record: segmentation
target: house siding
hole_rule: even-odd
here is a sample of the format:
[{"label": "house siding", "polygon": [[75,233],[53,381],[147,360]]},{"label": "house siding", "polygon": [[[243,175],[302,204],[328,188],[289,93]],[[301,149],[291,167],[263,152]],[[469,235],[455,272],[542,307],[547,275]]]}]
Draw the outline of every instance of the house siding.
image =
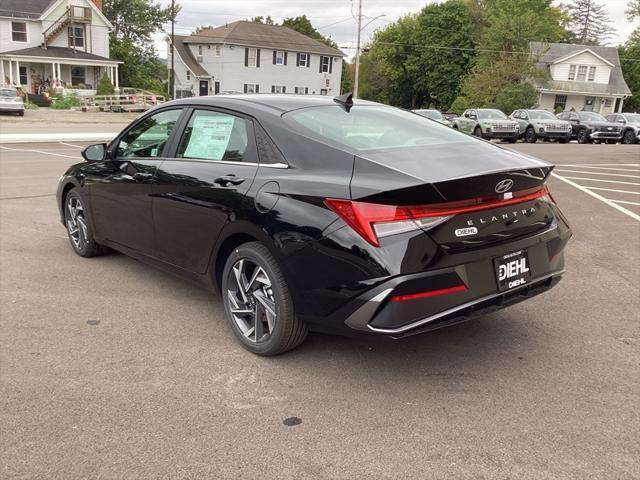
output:
[{"label": "house siding", "polygon": [[594,83],[604,84],[608,84],[610,79],[611,67],[597,57],[588,52],[584,52],[563,62],[556,64],[550,66],[551,75],[554,80],[567,81],[569,76],[570,65],[579,65],[596,66],[596,74],[594,79]]},{"label": "house siding", "polygon": [[[42,42],[42,28],[40,22],[21,19],[14,19],[14,20],[2,18],[0,21],[0,53],[10,51],[24,49],[40,45]],[[25,22],[27,23],[27,42],[16,42],[12,41],[12,21]]]}]

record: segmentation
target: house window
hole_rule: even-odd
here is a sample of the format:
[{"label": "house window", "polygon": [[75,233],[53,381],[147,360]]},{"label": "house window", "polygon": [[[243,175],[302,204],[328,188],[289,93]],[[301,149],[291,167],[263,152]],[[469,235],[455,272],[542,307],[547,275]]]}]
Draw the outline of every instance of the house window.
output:
[{"label": "house window", "polygon": [[69,47],[75,47],[84,48],[85,44],[84,26],[73,25],[68,28],[69,40]]},{"label": "house window", "polygon": [[77,66],[73,66],[71,69],[71,82],[72,86],[80,85],[84,85],[86,76],[85,73],[85,67]]},{"label": "house window", "polygon": [[191,73],[188,69],[186,72],[186,77],[187,81],[190,81],[191,79]]},{"label": "house window", "polygon": [[330,57],[322,56],[320,58],[320,72],[323,73],[329,73],[330,71]]},{"label": "house window", "polygon": [[274,64],[279,65],[284,65],[284,57],[285,59],[284,51],[275,51],[274,54]]},{"label": "house window", "polygon": [[294,89],[294,93],[300,95],[308,94],[308,88],[306,87],[295,87]]},{"label": "house window", "polygon": [[247,51],[248,52],[247,57],[247,66],[252,67],[257,67],[257,49],[255,48],[248,48]]},{"label": "house window", "polygon": [[320,92],[321,95],[327,95],[328,92],[327,89],[321,89]]},{"label": "house window", "polygon": [[198,55],[203,55],[203,47],[202,45],[198,45]]},{"label": "house window", "polygon": [[330,79],[326,79],[325,82],[325,86],[328,87],[330,86]]},{"label": "house window", "polygon": [[587,66],[585,65],[580,65],[579,67],[578,65],[578,70],[576,80],[582,82],[586,81],[587,73]]},{"label": "house window", "polygon": [[588,77],[588,81],[593,82],[595,79],[596,67],[594,66],[590,66],[589,68]]},{"label": "house window", "polygon": [[244,84],[244,93],[259,93],[259,85],[257,84]]},{"label": "house window", "polygon": [[11,22],[12,36],[12,42],[28,42],[27,35],[27,22]]},{"label": "house window", "polygon": [[298,56],[298,66],[303,67],[305,67],[309,66],[309,58],[308,54],[304,53],[299,53]]},{"label": "house window", "polygon": [[567,99],[567,95],[557,95],[555,96],[554,105],[554,112],[559,106],[563,110],[565,110],[566,106]]},{"label": "house window", "polygon": [[575,80],[576,66],[577,65],[570,65],[569,73],[568,76],[568,80]]},{"label": "house window", "polygon": [[215,55],[216,57],[220,57],[221,55],[221,47],[220,45],[216,45],[215,48]]},{"label": "house window", "polygon": [[27,70],[27,66],[20,66],[19,71],[19,81],[20,85],[25,86],[28,84]]},{"label": "house window", "polygon": [[281,94],[286,93],[286,87],[281,85],[273,85],[272,88],[272,93]]}]

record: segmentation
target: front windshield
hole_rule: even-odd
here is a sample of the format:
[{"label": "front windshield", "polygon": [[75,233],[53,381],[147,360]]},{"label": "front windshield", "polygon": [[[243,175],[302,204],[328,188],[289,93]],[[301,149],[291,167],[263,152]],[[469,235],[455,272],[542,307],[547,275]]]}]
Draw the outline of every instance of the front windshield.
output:
[{"label": "front windshield", "polygon": [[556,120],[557,118],[551,113],[547,111],[537,110],[533,111],[528,111],[530,119],[543,119]]},{"label": "front windshield", "polygon": [[506,115],[502,112],[499,110],[492,109],[488,110],[478,110],[478,117],[481,119],[507,119]]},{"label": "front windshield", "polygon": [[607,120],[601,115],[597,113],[591,112],[581,111],[583,112],[577,112],[577,114],[580,119],[580,120],[587,121],[593,121],[606,122]]},{"label": "front windshield", "polygon": [[348,112],[340,106],[311,107],[292,111],[282,116],[288,123],[302,133],[324,142],[358,151],[453,143],[461,143],[473,141],[470,137],[438,123],[400,109],[384,106],[356,105]]},{"label": "front windshield", "polygon": [[624,116],[628,122],[639,123],[640,123],[640,114],[634,113],[626,113],[628,114],[624,114]]},{"label": "front windshield", "polygon": [[439,111],[435,110],[418,110],[414,113],[416,113],[424,117],[439,121],[440,121],[444,119],[442,115]]}]

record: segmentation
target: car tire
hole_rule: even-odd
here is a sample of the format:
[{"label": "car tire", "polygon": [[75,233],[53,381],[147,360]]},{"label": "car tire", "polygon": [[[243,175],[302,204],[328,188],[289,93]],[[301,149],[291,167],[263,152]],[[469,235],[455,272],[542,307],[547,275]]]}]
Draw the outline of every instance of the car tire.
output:
[{"label": "car tire", "polygon": [[222,296],[226,317],[236,337],[247,350],[262,356],[271,356],[280,354],[299,346],[305,339],[308,333],[306,324],[296,316],[290,290],[280,268],[269,250],[259,242],[250,242],[235,248],[226,261],[222,279]]},{"label": "car tire", "polygon": [[474,129],[473,134],[473,136],[480,137],[482,137],[482,132],[480,127],[478,126]]},{"label": "car tire", "polygon": [[589,143],[589,136],[587,130],[583,128],[578,131],[576,136],[578,144],[584,144]]},{"label": "car tire", "polygon": [[607,144],[617,144],[618,142],[618,140],[615,140],[611,139],[606,141]]},{"label": "car tire", "polygon": [[24,116],[25,114],[24,110],[23,112],[22,110],[20,113],[19,111],[19,116]]},{"label": "car tire", "polygon": [[636,139],[633,130],[629,129],[624,134],[622,138],[621,143],[626,144],[632,144],[636,143]]},{"label": "car tire", "polygon": [[89,217],[87,207],[87,202],[83,194],[77,189],[72,189],[65,198],[64,203],[64,217],[65,225],[71,246],[78,255],[84,257],[94,257],[106,253],[108,248],[95,242],[93,235],[93,229]]},{"label": "car tire", "polygon": [[526,143],[536,143],[538,138],[538,137],[533,128],[534,127],[528,127],[525,132],[525,139]]}]

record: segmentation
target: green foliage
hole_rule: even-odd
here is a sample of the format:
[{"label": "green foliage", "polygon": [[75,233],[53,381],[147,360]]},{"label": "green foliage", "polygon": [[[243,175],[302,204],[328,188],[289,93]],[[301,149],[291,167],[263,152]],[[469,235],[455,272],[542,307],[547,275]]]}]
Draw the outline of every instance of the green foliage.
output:
[{"label": "green foliage", "polygon": [[68,94],[61,94],[54,97],[51,106],[52,109],[67,110],[73,108],[80,107],[81,104],[79,96],[75,93],[70,93]]},{"label": "green foliage", "polygon": [[623,46],[619,47],[619,53],[621,65],[624,77],[627,84],[631,90],[632,96],[628,98],[624,101],[623,108],[626,111],[640,111],[640,61],[636,60],[640,58],[640,28],[636,28],[632,33],[628,40]]},{"label": "green foliage", "polygon": [[251,19],[251,22],[258,23],[260,23],[270,25],[274,25],[275,23],[271,16],[267,16],[266,18],[262,16],[256,16]]},{"label": "green foliage", "polygon": [[464,96],[457,96],[452,103],[449,110],[460,115],[469,108],[471,108],[468,99]]},{"label": "green foliage", "polygon": [[516,109],[525,108],[531,108],[537,106],[538,100],[538,94],[534,87],[528,83],[521,83],[508,86],[502,89],[496,96],[492,105],[493,107],[501,110],[508,115]]},{"label": "green foliage", "polygon": [[166,86],[167,68],[159,59],[154,49],[152,36],[156,31],[161,31],[164,23],[168,22],[177,15],[181,8],[178,4],[173,12],[170,7],[164,8],[159,3],[152,0],[104,0],[103,12],[114,27],[110,35],[110,57],[125,62],[119,67],[120,85],[139,88],[166,95],[167,90]]},{"label": "green foliage", "polygon": [[311,22],[306,15],[295,17],[288,17],[283,20],[282,25],[292,29],[309,37],[319,41],[333,48],[337,48],[337,44],[329,38],[325,37],[314,28]]},{"label": "green foliage", "polygon": [[107,74],[105,73],[100,80],[97,86],[96,95],[110,95],[114,93],[114,87],[111,82]]}]

